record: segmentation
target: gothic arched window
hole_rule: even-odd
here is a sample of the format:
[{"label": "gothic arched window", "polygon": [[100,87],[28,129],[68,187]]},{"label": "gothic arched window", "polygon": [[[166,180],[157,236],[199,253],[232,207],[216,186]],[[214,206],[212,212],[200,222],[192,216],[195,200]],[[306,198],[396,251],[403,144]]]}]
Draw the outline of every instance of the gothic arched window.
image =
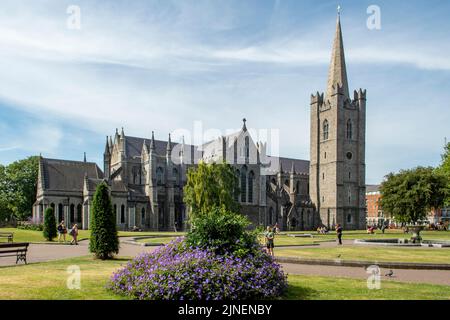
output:
[{"label": "gothic arched window", "polygon": [[237,179],[236,180],[236,184],[234,192],[234,198],[236,202],[239,201],[239,186],[240,172],[238,169],[236,172]]},{"label": "gothic arched window", "polygon": [[174,181],[175,185],[178,185],[179,184],[179,180],[178,171],[176,168],[173,168],[173,173]]},{"label": "gothic arched window", "polygon": [[323,125],[323,140],[328,140],[329,136],[329,124],[327,120],[324,120]]},{"label": "gothic arched window", "polygon": [[163,183],[163,172],[164,174],[163,168],[159,167],[156,169],[156,173],[157,183],[158,185],[162,185]]},{"label": "gothic arched window", "polygon": [[145,225],[145,208],[142,208],[141,211],[141,225]]},{"label": "gothic arched window", "polygon": [[82,221],[82,206],[83,205],[79,204],[77,206],[77,222],[81,223]]},{"label": "gothic arched window", "polygon": [[63,204],[59,203],[58,206],[58,219],[60,223],[63,219],[64,221],[64,214],[63,209],[64,211]]},{"label": "gothic arched window", "polygon": [[347,139],[351,139],[353,138],[352,131],[353,131],[352,128],[352,122],[350,118],[347,122],[347,128],[346,133]]},{"label": "gothic arched window", "polygon": [[255,172],[251,171],[248,176],[248,202],[251,203],[253,202],[253,194],[254,178],[254,173]]},{"label": "gothic arched window", "polygon": [[249,138],[247,135],[245,138],[245,155],[246,159],[248,159],[250,155],[249,156],[250,151],[249,148],[250,150]]},{"label": "gothic arched window", "polygon": [[247,196],[247,168],[245,165],[242,169],[241,174],[241,202],[246,202]]},{"label": "gothic arched window", "polygon": [[76,205],[72,204],[70,206],[70,223],[74,223],[75,221],[75,206]]},{"label": "gothic arched window", "polygon": [[121,205],[121,212],[120,219],[120,223],[123,223],[121,224],[125,223],[125,206],[123,205]]}]

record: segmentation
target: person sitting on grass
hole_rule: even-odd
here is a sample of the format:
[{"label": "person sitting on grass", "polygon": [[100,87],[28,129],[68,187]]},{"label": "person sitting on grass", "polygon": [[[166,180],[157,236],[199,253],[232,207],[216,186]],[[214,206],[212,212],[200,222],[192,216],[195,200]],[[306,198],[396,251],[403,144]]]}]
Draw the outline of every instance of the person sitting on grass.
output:
[{"label": "person sitting on grass", "polygon": [[274,254],[273,250],[274,248],[274,234],[273,229],[269,226],[268,225],[267,230],[265,233],[265,238],[266,246],[268,254],[272,256],[273,258]]}]

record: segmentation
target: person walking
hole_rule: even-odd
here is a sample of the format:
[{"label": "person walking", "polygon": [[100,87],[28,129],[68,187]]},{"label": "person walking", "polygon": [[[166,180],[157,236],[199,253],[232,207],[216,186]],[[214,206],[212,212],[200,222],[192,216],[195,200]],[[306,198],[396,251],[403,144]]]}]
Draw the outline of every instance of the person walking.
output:
[{"label": "person walking", "polygon": [[273,258],[274,254],[273,250],[274,248],[274,235],[275,237],[273,230],[269,225],[267,228],[267,232],[266,230],[265,235],[266,246],[268,254],[272,256]]},{"label": "person walking", "polygon": [[78,228],[77,224],[74,224],[71,230],[70,229],[70,234],[72,237],[72,241],[70,242],[71,246],[73,244],[78,245],[77,239],[78,233]]},{"label": "person walking", "polygon": [[63,239],[65,244],[66,240],[66,236],[67,230],[64,223],[64,220],[62,220],[57,227],[58,238],[58,242],[62,241],[61,240],[62,237]]},{"label": "person walking", "polygon": [[339,224],[337,224],[336,228],[336,232],[339,246],[340,245],[342,245],[342,237],[343,229],[341,225]]}]

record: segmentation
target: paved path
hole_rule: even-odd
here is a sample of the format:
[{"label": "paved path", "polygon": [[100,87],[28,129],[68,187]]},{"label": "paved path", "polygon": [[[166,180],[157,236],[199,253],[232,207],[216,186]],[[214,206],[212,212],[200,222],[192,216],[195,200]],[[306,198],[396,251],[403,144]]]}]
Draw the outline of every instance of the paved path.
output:
[{"label": "paved path", "polygon": [[[30,263],[42,262],[90,255],[88,247],[88,240],[80,241],[78,245],[41,244],[30,244],[27,255],[27,262]],[[148,247],[133,245],[122,243],[122,240],[127,238],[121,238],[119,257],[133,257],[143,252],[150,252],[156,249],[156,247]],[[2,257],[0,260],[0,266],[6,266],[15,265],[16,259],[15,257]]]},{"label": "paved path", "polygon": [[[30,244],[27,256],[28,263],[32,263],[63,259],[89,255],[88,245],[88,241],[81,241],[78,246],[70,245]],[[300,264],[282,263],[284,271],[289,274],[310,275],[326,276],[331,277],[346,277],[360,279],[365,279],[369,276],[364,268],[354,267],[329,266],[315,265],[304,265]],[[383,276],[390,270],[382,269],[381,272],[383,281],[393,281],[450,285],[450,271],[434,270],[416,270],[394,269],[394,277],[390,278]],[[151,252],[158,247],[149,247],[134,245],[123,243],[123,241],[131,238],[121,238],[119,257],[133,257],[143,252]],[[5,266],[11,266],[15,265],[15,257],[4,257],[0,259],[0,267]],[[336,246],[336,243],[325,243],[320,246]]]}]

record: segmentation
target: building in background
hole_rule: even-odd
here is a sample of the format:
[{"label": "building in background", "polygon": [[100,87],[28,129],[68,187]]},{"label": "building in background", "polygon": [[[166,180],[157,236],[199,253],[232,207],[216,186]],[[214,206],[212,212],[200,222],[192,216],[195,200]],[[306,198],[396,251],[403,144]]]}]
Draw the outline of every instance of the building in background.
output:
[{"label": "building in background", "polygon": [[189,145],[183,143],[172,143],[170,135],[167,141],[155,140],[154,135],[149,139],[128,136],[116,129],[114,137],[106,137],[103,172],[93,163],[40,158],[37,198],[33,210],[34,221],[42,221],[45,208],[54,207],[59,222],[64,219],[67,225],[78,223],[84,230],[89,228],[93,195],[98,184],[104,182],[110,186],[113,209],[119,229],[125,230],[136,227],[148,230],[182,230],[187,219],[187,211],[183,201],[183,188],[186,183],[186,171],[197,165],[199,160],[206,162],[220,162],[225,161],[233,166],[239,179],[240,194],[236,200],[241,204],[243,214],[249,217],[254,226],[272,225],[277,223],[282,230],[311,230],[324,225],[330,229],[339,224],[345,229],[361,229],[366,226],[365,187],[365,156],[366,90],[349,91],[341,24],[338,16],[326,91],[311,96],[311,161],[298,159],[276,158],[266,154],[266,144],[254,141],[247,129],[245,119],[241,130],[230,135],[221,137],[199,146]]},{"label": "building in background", "polygon": [[385,218],[382,208],[380,204],[381,194],[379,190],[380,185],[366,185],[366,197],[367,221],[367,225],[372,226],[372,225],[381,226],[384,224],[382,223],[390,224],[392,223],[391,219]]}]

